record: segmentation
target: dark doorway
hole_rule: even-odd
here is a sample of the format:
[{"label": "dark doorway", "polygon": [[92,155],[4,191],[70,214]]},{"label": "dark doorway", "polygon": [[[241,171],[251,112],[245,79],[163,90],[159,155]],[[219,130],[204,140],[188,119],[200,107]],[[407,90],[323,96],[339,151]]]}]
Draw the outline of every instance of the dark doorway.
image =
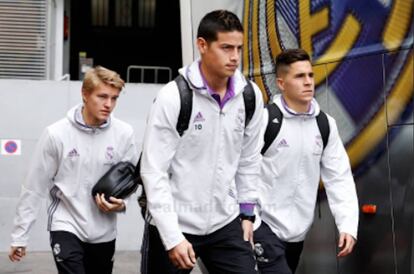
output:
[{"label": "dark doorway", "polygon": [[[81,76],[79,66],[79,54],[84,51],[88,58],[93,58],[93,65],[101,65],[116,71],[126,80],[128,66],[133,65],[170,67],[174,78],[182,64],[180,22],[179,0],[158,1],[154,0],[90,0],[78,1],[71,1],[70,64],[70,74],[72,80],[78,80]],[[166,74],[160,73],[158,82],[165,82]],[[137,79],[138,73],[129,75],[132,83]]]}]

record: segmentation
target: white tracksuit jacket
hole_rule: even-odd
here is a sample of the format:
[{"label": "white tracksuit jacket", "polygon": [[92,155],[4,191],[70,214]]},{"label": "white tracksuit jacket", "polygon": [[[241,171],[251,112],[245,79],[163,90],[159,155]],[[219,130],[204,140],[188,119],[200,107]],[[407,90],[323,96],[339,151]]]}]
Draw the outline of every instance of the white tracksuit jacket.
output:
[{"label": "white tracksuit jacket", "polygon": [[[81,105],[71,109],[64,118],[47,127],[39,140],[29,171],[23,184],[12,233],[12,246],[27,246],[28,233],[35,220],[43,198],[47,196],[48,200],[48,231],[54,231],[61,230],[73,233],[82,241],[90,243],[108,242],[116,238],[116,213],[102,213],[98,208],[91,194],[92,187],[107,170],[114,164],[120,161],[129,161],[136,165],[138,155],[132,127],[126,123],[112,117],[100,128],[93,129],[82,124],[83,120],[80,113]],[[75,121],[75,112],[78,117]]]},{"label": "white tracksuit jacket", "polygon": [[257,86],[253,83],[256,99],[256,109],[251,121],[245,129],[245,109],[242,92],[246,84],[244,76],[237,70],[234,76],[235,96],[229,100],[221,111],[218,104],[209,94],[203,83],[198,61],[179,71],[188,81],[193,91],[193,107],[188,129],[181,138],[176,129],[180,106],[180,99],[176,83],[172,81],[160,90],[151,110],[145,135],[142,158],[141,172],[148,200],[148,208],[159,231],[166,250],[171,249],[184,239],[183,232],[198,235],[210,234],[231,222],[239,213],[239,203],[256,203],[258,176],[260,172],[260,129],[262,121],[263,105],[262,95]]},{"label": "white tracksuit jacket", "polygon": [[[281,102],[281,96],[279,95],[273,99],[283,113],[283,121],[279,134],[268,149],[263,157],[261,171],[262,184],[260,194],[261,219],[266,222],[274,233],[281,239],[288,242],[294,242],[303,241],[313,221],[318,185],[321,177],[327,194],[329,205],[339,231],[348,233],[356,238],[357,234],[359,213],[355,185],[351,171],[349,160],[339,135],[335,120],[327,114],[330,130],[329,139],[325,150],[315,117],[319,114],[320,109],[316,99],[312,101],[314,112],[312,116],[297,116],[286,111]],[[268,121],[268,111],[264,113],[263,128],[264,132]]]}]

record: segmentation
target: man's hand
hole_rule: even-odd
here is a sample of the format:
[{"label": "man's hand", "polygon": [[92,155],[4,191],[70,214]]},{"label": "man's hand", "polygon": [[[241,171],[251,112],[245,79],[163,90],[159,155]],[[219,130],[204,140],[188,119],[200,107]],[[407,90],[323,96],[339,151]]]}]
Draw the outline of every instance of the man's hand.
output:
[{"label": "man's hand", "polygon": [[117,199],[113,197],[110,197],[108,202],[105,198],[104,195],[105,194],[96,194],[95,199],[97,205],[100,210],[106,213],[112,212],[121,211],[125,209],[125,205],[123,200],[121,199]]},{"label": "man's hand", "polygon": [[338,246],[340,250],[337,256],[338,257],[344,257],[348,255],[352,252],[354,245],[355,247],[356,240],[349,234],[342,232],[340,235],[339,239]]},{"label": "man's hand", "polygon": [[248,241],[251,243],[252,247],[254,246],[253,237],[253,222],[248,220],[242,220],[242,224],[241,222],[243,233],[243,237],[244,241]]},{"label": "man's hand", "polygon": [[180,269],[190,269],[194,268],[196,262],[196,258],[195,253],[192,247],[191,243],[186,240],[184,240],[181,242],[176,246],[168,251],[168,255],[173,265]]},{"label": "man's hand", "polygon": [[10,249],[9,254],[9,258],[12,262],[19,261],[26,255],[26,247],[11,246]]}]

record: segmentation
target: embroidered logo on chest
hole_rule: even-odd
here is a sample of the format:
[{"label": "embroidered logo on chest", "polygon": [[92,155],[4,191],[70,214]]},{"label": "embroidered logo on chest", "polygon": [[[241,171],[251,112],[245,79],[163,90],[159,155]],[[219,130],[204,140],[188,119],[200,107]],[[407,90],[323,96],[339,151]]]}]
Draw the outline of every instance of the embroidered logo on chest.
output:
[{"label": "embroidered logo on chest", "polygon": [[70,151],[69,151],[67,156],[70,158],[78,157],[80,156],[76,149],[77,148],[74,148]]},{"label": "embroidered logo on chest", "polygon": [[321,155],[323,150],[323,143],[322,139],[320,135],[315,135],[313,151],[314,156],[315,155]]},{"label": "embroidered logo on chest", "polygon": [[114,148],[112,146],[108,146],[106,149],[105,155],[105,159],[109,161],[113,159],[114,157]]},{"label": "embroidered logo on chest", "polygon": [[193,123],[202,122],[206,121],[205,120],[205,119],[202,114],[201,112],[198,112],[193,121]]},{"label": "embroidered logo on chest", "polygon": [[202,130],[203,126],[203,122],[205,122],[205,119],[201,112],[198,112],[193,121],[194,125],[194,129],[197,130]]},{"label": "embroidered logo on chest", "polygon": [[289,147],[289,145],[285,139],[284,138],[277,144],[277,148],[285,148]]}]

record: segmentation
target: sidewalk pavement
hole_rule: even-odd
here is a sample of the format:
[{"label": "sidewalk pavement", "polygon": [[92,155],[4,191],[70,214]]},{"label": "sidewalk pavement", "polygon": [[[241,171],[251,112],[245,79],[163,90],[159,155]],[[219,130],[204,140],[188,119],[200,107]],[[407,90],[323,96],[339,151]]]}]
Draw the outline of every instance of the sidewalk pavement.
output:
[{"label": "sidewalk pavement", "polygon": [[[8,258],[8,254],[4,252],[0,252],[0,274],[56,274],[57,272],[51,253],[52,252],[28,252],[26,256],[22,261],[15,263],[10,262]],[[115,255],[115,261],[113,270],[113,274],[138,274],[139,273],[140,260],[139,251],[117,251]],[[200,269],[196,268],[190,273],[195,274],[201,274]]]}]

